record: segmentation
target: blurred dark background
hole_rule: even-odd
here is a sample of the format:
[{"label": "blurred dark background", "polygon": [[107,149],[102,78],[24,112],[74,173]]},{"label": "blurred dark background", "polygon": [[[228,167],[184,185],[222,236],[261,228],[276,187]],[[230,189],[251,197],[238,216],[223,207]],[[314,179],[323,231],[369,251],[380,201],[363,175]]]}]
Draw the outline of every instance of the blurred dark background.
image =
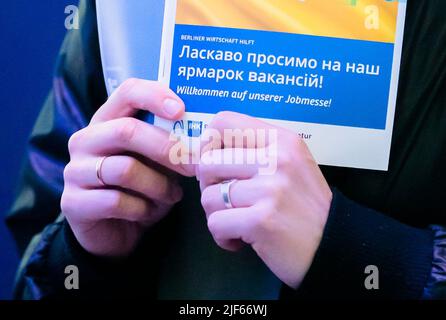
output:
[{"label": "blurred dark background", "polygon": [[45,0],[41,1],[16,0],[12,1],[2,1],[0,5],[0,65],[0,172],[1,181],[0,188],[0,299],[7,299],[11,297],[12,284],[19,259],[11,238],[5,227],[3,218],[12,201],[28,136],[39,111],[50,88],[53,68],[56,56],[66,31],[64,23],[66,18],[65,9],[66,5],[77,5],[77,0]]}]

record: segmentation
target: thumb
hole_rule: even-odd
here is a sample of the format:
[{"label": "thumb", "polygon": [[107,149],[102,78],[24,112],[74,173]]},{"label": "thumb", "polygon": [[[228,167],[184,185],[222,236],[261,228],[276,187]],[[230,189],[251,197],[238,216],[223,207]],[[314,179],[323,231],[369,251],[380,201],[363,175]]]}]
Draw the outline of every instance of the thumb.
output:
[{"label": "thumb", "polygon": [[91,124],[94,124],[119,118],[132,116],[141,110],[149,111],[155,115],[170,120],[175,120],[179,119],[184,115],[185,109],[184,103],[172,90],[158,82],[139,79],[128,79],[112,94],[104,105],[96,112],[91,121]]}]

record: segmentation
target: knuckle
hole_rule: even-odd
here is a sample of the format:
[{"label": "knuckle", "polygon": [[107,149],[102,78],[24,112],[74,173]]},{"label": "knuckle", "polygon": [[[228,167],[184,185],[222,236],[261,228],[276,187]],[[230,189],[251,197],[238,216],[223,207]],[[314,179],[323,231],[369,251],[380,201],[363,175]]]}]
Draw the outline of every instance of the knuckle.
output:
[{"label": "knuckle", "polygon": [[130,97],[132,92],[139,82],[139,79],[135,78],[130,78],[126,80],[119,86],[117,94],[122,98],[125,100],[126,100]]},{"label": "knuckle", "polygon": [[84,130],[80,130],[76,132],[69,138],[68,144],[68,148],[69,152],[71,155],[75,153],[79,148],[82,142],[83,138],[82,138]]},{"label": "knuckle", "polygon": [[69,181],[73,174],[74,169],[73,168],[73,163],[70,161],[65,167],[63,171],[63,177],[65,182]]},{"label": "knuckle", "polygon": [[295,136],[291,138],[290,149],[292,154],[295,159],[297,158],[301,158],[299,156],[305,152],[306,152],[307,148],[307,146],[303,139],[302,138],[298,136]]},{"label": "knuckle", "polygon": [[295,171],[295,169],[302,168],[308,166],[308,164],[317,164],[308,148],[308,147],[304,140],[300,137],[296,135],[292,135],[289,139],[283,140],[287,142],[285,148],[278,155],[278,164],[279,168],[287,170],[290,172]]},{"label": "knuckle", "polygon": [[211,128],[218,126],[218,124],[223,123],[229,118],[231,117],[233,113],[229,111],[220,111],[214,116],[209,126]]},{"label": "knuckle", "polygon": [[64,215],[71,216],[75,207],[75,203],[77,203],[77,201],[74,196],[72,192],[68,189],[64,189],[63,193],[62,194],[60,202],[61,210]]},{"label": "knuckle", "polygon": [[283,169],[289,168],[290,166],[294,166],[298,160],[298,158],[295,153],[293,148],[284,148],[286,149],[280,150],[277,155],[277,164],[278,168]]},{"label": "knuckle", "polygon": [[131,141],[135,135],[138,126],[138,122],[136,119],[130,118],[122,118],[120,121],[118,128],[115,131],[115,136],[116,140],[120,142],[125,144]]}]

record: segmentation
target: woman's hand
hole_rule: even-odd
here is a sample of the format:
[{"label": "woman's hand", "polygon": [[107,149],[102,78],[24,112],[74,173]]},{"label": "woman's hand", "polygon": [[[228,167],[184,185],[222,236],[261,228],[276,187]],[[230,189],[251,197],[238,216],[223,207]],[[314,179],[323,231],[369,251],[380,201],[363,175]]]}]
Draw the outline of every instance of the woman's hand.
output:
[{"label": "woman's hand", "polygon": [[[208,218],[208,227],[218,245],[226,250],[238,250],[243,242],[249,244],[277,277],[291,287],[297,288],[302,281],[311,264],[322,237],[332,199],[332,193],[318,166],[304,142],[293,132],[270,125],[250,117],[230,112],[224,112],[217,115],[207,129],[215,132],[206,135],[214,138],[211,149],[204,145],[200,164],[196,169],[202,192],[202,203]],[[233,208],[227,208],[224,203],[219,183],[233,179],[237,179],[230,187],[230,198]],[[215,143],[215,137],[220,135],[225,143]],[[269,169],[265,170],[265,163]]]},{"label": "woman's hand", "polygon": [[[121,257],[131,254],[145,230],[165,216],[176,202],[182,198],[182,191],[176,180],[176,174],[191,176],[195,172],[182,165],[173,165],[169,159],[169,153],[174,141],[169,140],[169,133],[144,122],[131,118],[138,110],[145,110],[167,119],[173,120],[182,117],[184,113],[184,104],[171,90],[155,82],[133,79],[125,82],[96,113],[87,127],[74,134],[69,141],[70,162],[66,167],[64,174],[65,185],[61,202],[62,211],[69,223],[77,239],[83,248],[94,255],[110,257]],[[100,175],[105,185],[99,180],[96,170],[100,170]]]}]

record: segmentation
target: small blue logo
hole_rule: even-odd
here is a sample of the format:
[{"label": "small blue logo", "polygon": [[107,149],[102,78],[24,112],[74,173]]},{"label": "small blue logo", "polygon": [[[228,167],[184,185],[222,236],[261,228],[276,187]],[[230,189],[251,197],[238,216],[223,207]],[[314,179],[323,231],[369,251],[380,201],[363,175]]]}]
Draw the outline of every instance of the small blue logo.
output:
[{"label": "small blue logo", "polygon": [[184,121],[182,120],[178,121],[176,121],[173,126],[173,133],[176,135],[183,135],[184,131]]},{"label": "small blue logo", "polygon": [[203,129],[203,122],[201,121],[195,121],[189,120],[188,123],[188,136],[191,137],[200,137],[202,133]]}]

